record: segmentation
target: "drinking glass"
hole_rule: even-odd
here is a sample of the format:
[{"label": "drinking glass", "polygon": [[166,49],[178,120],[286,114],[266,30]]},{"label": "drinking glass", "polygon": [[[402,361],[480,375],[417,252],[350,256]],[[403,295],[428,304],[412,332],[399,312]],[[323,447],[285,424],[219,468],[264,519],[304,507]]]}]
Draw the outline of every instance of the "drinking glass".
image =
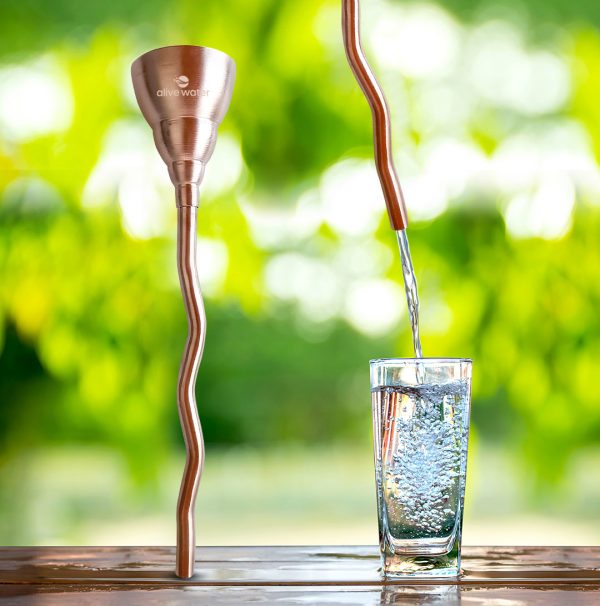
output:
[{"label": "drinking glass", "polygon": [[460,554],[470,413],[471,360],[450,358],[373,359],[370,363],[376,481],[380,544],[383,572],[387,578],[421,577],[458,577],[460,572]]}]

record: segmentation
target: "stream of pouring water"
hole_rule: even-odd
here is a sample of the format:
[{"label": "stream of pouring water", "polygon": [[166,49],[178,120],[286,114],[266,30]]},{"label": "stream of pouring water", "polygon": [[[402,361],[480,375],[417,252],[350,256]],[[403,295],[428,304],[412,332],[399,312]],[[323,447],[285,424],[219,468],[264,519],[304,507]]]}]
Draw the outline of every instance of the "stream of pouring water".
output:
[{"label": "stream of pouring water", "polygon": [[412,263],[406,230],[397,230],[396,232],[400,253],[407,303],[412,332],[414,350],[416,358],[423,358],[419,332],[419,302],[417,284]]}]

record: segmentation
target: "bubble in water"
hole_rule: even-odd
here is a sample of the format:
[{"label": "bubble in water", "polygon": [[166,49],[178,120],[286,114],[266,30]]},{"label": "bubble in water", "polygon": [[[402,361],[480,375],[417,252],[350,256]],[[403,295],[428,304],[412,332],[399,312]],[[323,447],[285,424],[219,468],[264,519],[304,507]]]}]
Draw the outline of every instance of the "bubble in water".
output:
[{"label": "bubble in water", "polygon": [[385,507],[388,528],[395,538],[441,538],[451,534],[460,513],[460,505],[464,491],[464,476],[466,465],[468,386],[466,380],[437,385],[429,384],[408,387],[404,386],[385,387],[378,390],[383,422],[382,450],[378,473],[381,483],[381,505]]}]

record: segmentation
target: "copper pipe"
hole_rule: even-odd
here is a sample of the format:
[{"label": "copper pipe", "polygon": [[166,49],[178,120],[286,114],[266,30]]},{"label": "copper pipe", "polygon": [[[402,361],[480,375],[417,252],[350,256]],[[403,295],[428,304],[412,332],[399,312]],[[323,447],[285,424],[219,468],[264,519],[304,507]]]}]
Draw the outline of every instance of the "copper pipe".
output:
[{"label": "copper pipe", "polygon": [[196,250],[197,206],[178,206],[178,219],[177,262],[180,284],[188,322],[188,335],[179,373],[177,392],[178,409],[186,447],[186,460],[177,507],[177,538],[176,573],[178,577],[189,578],[194,574],[195,550],[196,545],[194,512],[196,497],[204,463],[204,446],[202,432],[195,397],[195,384],[204,346],[206,321],[204,308],[197,271]]},{"label": "copper pipe", "polygon": [[391,225],[394,230],[404,230],[408,224],[406,208],[401,188],[392,157],[391,128],[389,111],[385,96],[374,75],[367,61],[361,46],[359,12],[359,0],[342,0],[342,28],[346,55],[351,68],[369,104],[372,113],[375,163],[383,192]]},{"label": "copper pipe", "polygon": [[186,448],[186,461],[180,489],[177,511],[176,575],[182,578],[190,578],[194,573],[196,539],[195,532],[195,503],[204,463],[204,442],[195,397],[195,384],[204,346],[206,320],[197,272],[196,243],[198,188],[216,143],[217,128],[224,117],[230,102],[235,76],[235,63],[226,54],[214,49],[194,46],[173,46],[153,50],[139,57],[132,65],[132,78],[137,101],[144,116],[152,128],[156,147],[167,165],[170,177],[175,187],[178,220],[177,261],[181,290],[188,322],[188,336],[180,368],[177,390],[178,409]]}]

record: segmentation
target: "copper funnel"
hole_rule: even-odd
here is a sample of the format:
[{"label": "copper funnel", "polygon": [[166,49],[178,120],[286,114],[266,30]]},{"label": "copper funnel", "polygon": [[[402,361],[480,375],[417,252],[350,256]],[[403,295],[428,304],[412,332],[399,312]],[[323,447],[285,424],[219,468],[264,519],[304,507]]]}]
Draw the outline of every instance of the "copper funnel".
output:
[{"label": "copper funnel", "polygon": [[142,113],[152,129],[156,146],[168,168],[170,177],[175,186],[178,206],[198,206],[197,187],[202,180],[206,164],[210,158],[215,146],[218,126],[228,110],[235,78],[235,63],[227,54],[215,49],[196,46],[171,46],[153,50],[144,54],[134,61],[131,70],[135,94]]},{"label": "copper funnel", "polygon": [[132,78],[137,100],[143,114],[152,129],[156,146],[168,169],[170,177],[175,187],[178,218],[177,260],[181,289],[188,321],[188,336],[180,369],[177,390],[178,409],[186,447],[186,461],[177,508],[177,529],[176,574],[183,579],[194,575],[195,551],[195,503],[204,463],[204,445],[195,396],[195,383],[205,341],[206,323],[196,264],[196,228],[199,186],[216,143],[217,128],[227,112],[232,93],[235,76],[235,64],[229,56],[215,49],[193,46],[172,46],[149,51],[132,63]]}]

